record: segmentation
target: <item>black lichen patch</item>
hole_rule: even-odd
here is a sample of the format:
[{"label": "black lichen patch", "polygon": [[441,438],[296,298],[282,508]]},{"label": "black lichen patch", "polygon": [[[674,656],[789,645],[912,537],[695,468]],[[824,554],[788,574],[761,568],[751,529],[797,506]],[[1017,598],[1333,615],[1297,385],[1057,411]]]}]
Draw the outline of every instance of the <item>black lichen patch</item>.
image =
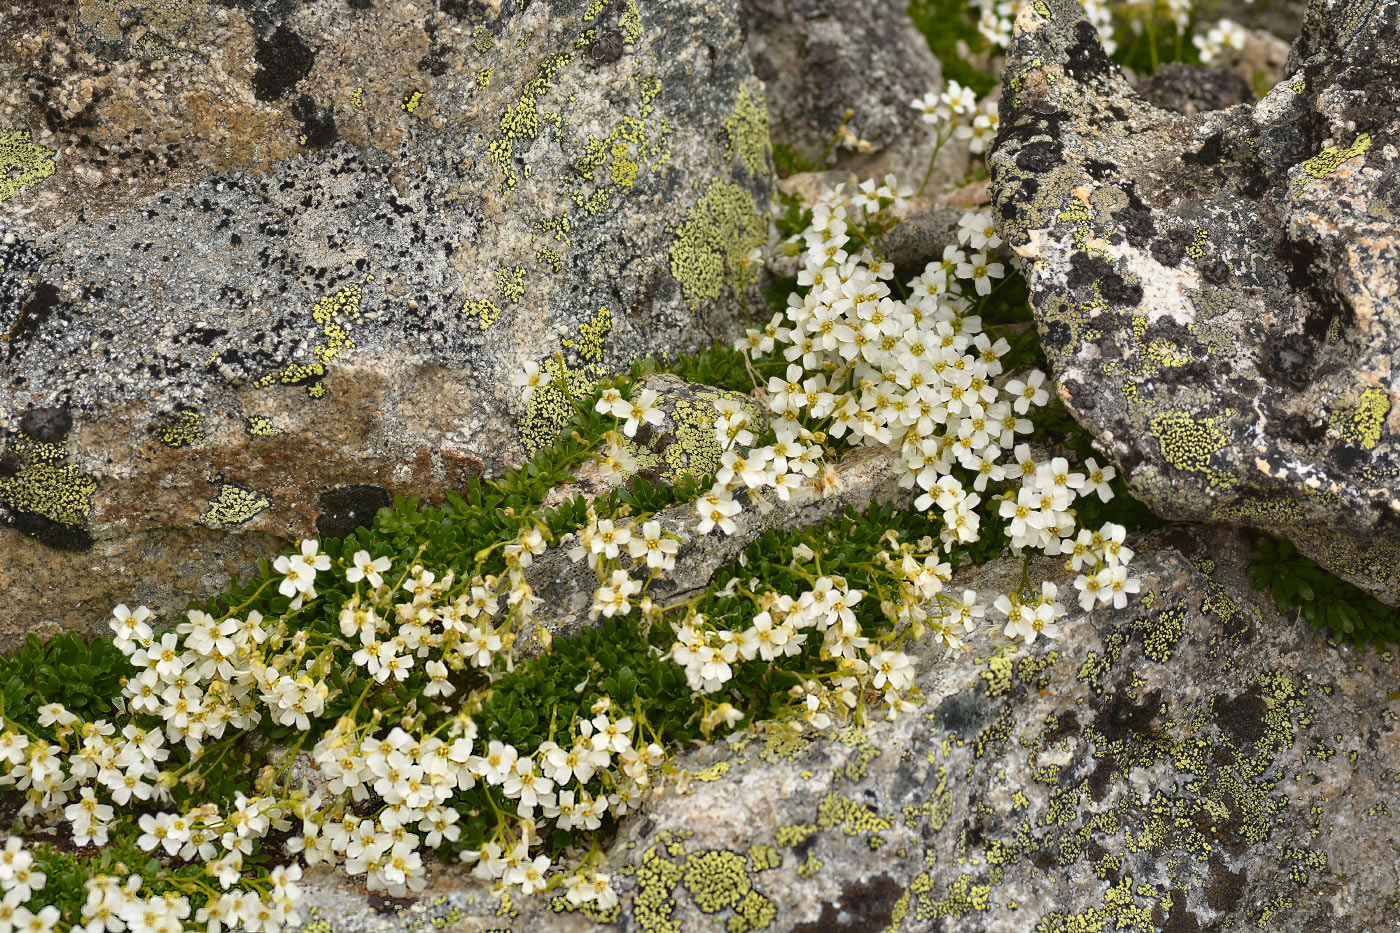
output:
[{"label": "black lichen patch", "polygon": [[1077,251],[1072,257],[1067,282],[1071,289],[1079,290],[1097,287],[1098,293],[1113,306],[1120,308],[1133,308],[1140,304],[1144,295],[1140,285],[1129,282],[1112,267],[1109,260]]},{"label": "black lichen patch", "polygon": [[1225,731],[1234,737],[1238,743],[1243,744],[1257,741],[1265,735],[1266,729],[1264,717],[1268,710],[1268,706],[1262,698],[1258,685],[1254,685],[1244,693],[1226,700],[1217,702],[1215,709],[1217,723]]},{"label": "black lichen patch", "polygon": [[1234,909],[1244,895],[1245,872],[1231,872],[1220,855],[1213,853],[1209,860],[1209,873],[1205,890],[1207,901],[1212,908],[1224,912],[1228,912]]},{"label": "black lichen patch", "polygon": [[21,432],[37,441],[49,444],[61,445],[71,429],[72,423],[71,412],[67,403],[54,406],[36,406],[29,409],[21,418],[19,426]]},{"label": "black lichen patch", "polygon": [[74,552],[86,551],[92,547],[93,540],[86,527],[58,522],[37,513],[21,510],[13,513],[9,522],[15,529],[47,546],[59,551]]},{"label": "black lichen patch", "polygon": [[1039,174],[1048,172],[1063,161],[1063,148],[1060,143],[1048,140],[1038,140],[1027,144],[1016,154],[1016,165],[1023,170]]},{"label": "black lichen patch", "polygon": [[1170,268],[1176,268],[1186,256],[1186,251],[1193,244],[1194,232],[1184,227],[1171,227],[1152,242],[1150,249],[1152,256],[1158,263]]},{"label": "black lichen patch", "polygon": [[292,115],[299,125],[299,138],[301,143],[308,148],[321,148],[334,142],[339,137],[332,107],[319,108],[311,95],[303,94],[291,106]]},{"label": "black lichen patch", "polygon": [[1101,707],[1093,726],[1109,743],[1135,737],[1144,737],[1151,733],[1154,721],[1160,711],[1162,694],[1160,690],[1154,690],[1144,695],[1136,704],[1124,689],[1115,689],[1110,700]]},{"label": "black lichen patch", "polygon": [[624,50],[624,42],[623,35],[618,30],[610,30],[602,34],[589,50],[590,57],[593,61],[603,64],[615,62],[622,57]]},{"label": "black lichen patch", "polygon": [[1076,81],[1085,82],[1101,77],[1109,73],[1114,66],[1104,51],[1094,27],[1088,21],[1082,20],[1075,26],[1075,44],[1069,49],[1064,71]]},{"label": "black lichen patch", "polygon": [[49,283],[41,281],[35,284],[31,292],[20,308],[19,315],[7,336],[8,347],[7,360],[12,358],[19,349],[33,339],[50,319],[61,304],[61,295],[57,288]]},{"label": "black lichen patch", "polygon": [[380,508],[389,506],[391,501],[389,493],[382,487],[369,484],[355,484],[329,490],[318,497],[318,505],[322,510],[316,521],[316,527],[319,534],[326,537],[345,537],[358,528],[369,526]]},{"label": "black lichen patch", "polygon": [[889,928],[892,919],[893,909],[902,892],[901,887],[892,879],[884,874],[867,880],[854,883],[842,889],[835,900],[823,903],[821,914],[816,920],[794,926],[793,933],[878,933]]},{"label": "black lichen patch", "polygon": [[1171,906],[1170,911],[1163,911],[1160,904],[1154,909],[1154,921],[1158,923],[1163,933],[1200,933],[1202,928],[1197,916],[1187,908],[1187,890],[1179,887],[1172,892]]},{"label": "black lichen patch", "polygon": [[273,101],[280,98],[311,71],[316,54],[293,32],[280,23],[268,38],[259,38],[256,43],[255,58],[257,69],[253,77],[253,88],[256,99],[263,101]]},{"label": "black lichen patch", "polygon": [[934,712],[934,721],[941,727],[958,736],[967,737],[980,732],[991,719],[990,710],[982,699],[971,693],[951,695],[939,705]]},{"label": "black lichen patch", "polygon": [[1218,132],[1207,137],[1198,150],[1192,153],[1187,153],[1182,156],[1183,161],[1188,164],[1208,167],[1217,165],[1224,161],[1227,155],[1224,145],[1224,138],[1223,133]]}]

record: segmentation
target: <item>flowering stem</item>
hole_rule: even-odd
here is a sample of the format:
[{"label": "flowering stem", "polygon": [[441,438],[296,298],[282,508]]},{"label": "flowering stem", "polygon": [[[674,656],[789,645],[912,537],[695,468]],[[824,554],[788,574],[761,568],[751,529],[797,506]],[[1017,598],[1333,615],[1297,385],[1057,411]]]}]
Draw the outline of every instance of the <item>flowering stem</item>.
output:
[{"label": "flowering stem", "polygon": [[937,136],[935,146],[931,154],[925,176],[915,196],[922,196],[932,176],[937,158],[943,146],[951,136],[951,126],[945,131],[940,131]]}]

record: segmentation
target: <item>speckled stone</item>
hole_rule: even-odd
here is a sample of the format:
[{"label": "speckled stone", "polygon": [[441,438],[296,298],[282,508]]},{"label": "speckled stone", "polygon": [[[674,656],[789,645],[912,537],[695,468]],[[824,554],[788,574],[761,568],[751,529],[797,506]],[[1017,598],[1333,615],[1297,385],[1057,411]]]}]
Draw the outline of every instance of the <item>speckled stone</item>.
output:
[{"label": "speckled stone", "polygon": [[1004,235],[1026,277],[1045,348],[1066,404],[1109,450],[1138,496],[1166,516],[1242,524],[1292,538],[1304,552],[1392,604],[1400,602],[1400,412],[1394,363],[1400,336],[1400,2],[1314,4],[1283,81],[1256,103],[1185,117],[1155,108],[1135,94],[1105,55],[1077,3],[1039,0],[1020,11],[1002,99],[1003,128],[990,162],[993,199]]},{"label": "speckled stone", "polygon": [[[774,144],[789,147],[800,159],[815,160],[832,143],[847,110],[853,111],[847,128],[873,145],[867,154],[834,147],[826,162],[869,177],[895,172],[902,182],[918,187],[932,150],[932,134],[910,101],[943,86],[941,66],[909,19],[905,0],[868,0],[859,4],[841,0],[742,0],[741,14],[756,73],[767,87]],[[966,165],[966,145],[948,145],[939,181],[960,177]]]},{"label": "speckled stone", "polygon": [[[635,356],[698,349],[733,334],[759,297],[747,252],[765,240],[772,178],[765,97],[744,49],[736,0],[481,2],[217,0],[0,0],[0,517],[0,650],[37,625],[92,630],[118,601],[146,601],[166,616],[222,584],[278,540],[361,524],[396,491],[435,499],[480,473],[514,466],[560,422],[565,406],[522,408],[508,378],[526,363],[561,356],[573,382],[623,367]],[[191,590],[137,577],[175,566]]]},{"label": "speckled stone", "polygon": [[[317,930],[345,933],[450,928],[456,931],[648,931],[812,933],[846,930],[991,933],[1261,929],[1286,932],[1367,933],[1400,925],[1400,788],[1400,736],[1394,699],[1400,676],[1394,656],[1338,648],[1277,611],[1245,578],[1250,545],[1229,533],[1175,534],[1135,543],[1144,596],[1122,612],[1071,613],[1059,639],[1027,647],[987,633],[974,639],[966,656],[922,659],[917,682],[924,696],[920,710],[897,719],[813,735],[770,724],[678,757],[679,772],[622,825],[605,858],[622,895],[617,911],[603,917],[568,911],[562,897],[503,900],[455,866],[434,871],[429,890],[418,901],[372,902],[352,885],[323,872],[309,880]],[[960,572],[954,584],[996,593],[1019,584],[1021,564],[1009,560]],[[1048,559],[1030,569],[1069,583]]]}]

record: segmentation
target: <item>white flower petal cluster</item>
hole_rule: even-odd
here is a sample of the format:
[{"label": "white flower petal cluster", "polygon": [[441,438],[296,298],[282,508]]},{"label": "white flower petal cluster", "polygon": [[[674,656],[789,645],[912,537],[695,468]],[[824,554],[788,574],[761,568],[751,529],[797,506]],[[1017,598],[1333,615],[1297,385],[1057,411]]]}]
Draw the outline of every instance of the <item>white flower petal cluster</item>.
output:
[{"label": "white flower petal cluster", "polygon": [[1198,34],[1192,37],[1192,41],[1199,51],[1201,62],[1208,64],[1212,62],[1228,49],[1237,51],[1243,49],[1248,37],[1246,30],[1234,21],[1227,19],[1222,19],[1217,22],[1203,35]]}]

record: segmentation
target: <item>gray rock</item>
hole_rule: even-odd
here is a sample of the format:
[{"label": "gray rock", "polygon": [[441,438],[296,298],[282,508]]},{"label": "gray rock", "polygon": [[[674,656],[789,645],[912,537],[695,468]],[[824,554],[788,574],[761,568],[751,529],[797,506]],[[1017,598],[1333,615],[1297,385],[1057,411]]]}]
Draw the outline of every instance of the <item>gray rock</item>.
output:
[{"label": "gray rock", "polygon": [[1315,5],[1290,60],[1290,75],[1259,102],[1185,118],[1153,107],[1130,89],[1074,3],[1044,0],[1023,9],[1009,60],[1002,105],[1003,130],[991,160],[993,198],[1007,242],[1025,273],[1045,347],[1066,404],[1121,464],[1135,493],[1162,515],[1242,524],[1292,538],[1308,555],[1393,604],[1400,601],[1400,550],[1394,515],[1400,508],[1400,420],[1393,366],[1400,341],[1400,243],[1396,236],[1400,207],[1400,75],[1400,3]]},{"label": "gray rock", "polygon": [[874,146],[868,154],[835,148],[827,162],[868,177],[892,171],[906,184],[919,185],[932,150],[932,137],[909,101],[942,87],[941,66],[907,15],[907,2],[884,0],[855,4],[838,0],[742,0],[741,13],[755,71],[767,89],[774,144],[789,147],[800,159],[815,160],[832,142],[848,110],[853,112],[847,127]]},{"label": "gray rock", "polygon": [[1307,7],[1307,0],[1221,0],[1211,13],[1214,18],[1228,18],[1248,28],[1262,30],[1289,42],[1297,38],[1302,29]]},{"label": "gray rock", "polygon": [[545,396],[523,413],[508,379],[526,363],[561,355],[574,383],[623,366],[636,355],[694,350],[733,334],[759,297],[746,252],[765,241],[772,176],[764,96],[744,50],[735,0],[488,3],[85,0],[75,7],[0,0],[0,164],[0,453],[0,566],[6,569],[0,649],[38,625],[91,630],[118,601],[147,602],[165,616],[220,588],[278,540],[361,525],[396,491],[436,498],[483,471],[500,472],[550,435],[567,410]]},{"label": "gray rock", "polygon": [[[1396,888],[1400,843],[1394,776],[1400,769],[1395,715],[1385,701],[1400,685],[1393,655],[1338,649],[1278,612],[1245,578],[1250,546],[1227,532],[1198,538],[1181,533],[1136,544],[1144,597],[1124,611],[1071,614],[1059,640],[1026,647],[989,633],[973,640],[965,656],[924,659],[918,676],[923,708],[897,719],[813,734],[772,723],[679,756],[678,772],[625,821],[604,862],[622,892],[617,911],[603,916],[570,912],[562,897],[503,900],[455,866],[441,869],[420,899],[372,908],[363,895],[325,872],[308,882],[319,920],[344,933],[450,926],[459,931],[761,931],[800,933],[847,929],[1015,931],[1233,929],[1359,933],[1400,925]],[[954,584],[990,592],[1018,585],[1021,563],[1009,561],[961,571]],[[1031,569],[1063,578],[1050,560]]]},{"label": "gray rock", "polygon": [[1252,102],[1253,95],[1249,84],[1235,72],[1226,68],[1173,62],[1164,64],[1154,72],[1138,81],[1136,86],[1137,92],[1156,107],[1189,116],[1205,111],[1223,109],[1236,104]]}]

